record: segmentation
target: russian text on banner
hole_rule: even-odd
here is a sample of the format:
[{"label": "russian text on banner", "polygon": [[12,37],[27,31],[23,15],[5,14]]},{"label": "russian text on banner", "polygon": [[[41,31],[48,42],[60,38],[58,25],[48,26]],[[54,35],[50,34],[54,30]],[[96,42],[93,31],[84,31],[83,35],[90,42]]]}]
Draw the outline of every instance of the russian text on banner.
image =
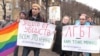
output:
[{"label": "russian text on banner", "polygon": [[63,28],[63,32],[62,35],[63,33],[62,40],[62,49],[65,50],[73,51],[84,52],[97,53],[99,53],[100,51],[100,26],[64,26]]},{"label": "russian text on banner", "polygon": [[26,20],[20,20],[18,32],[18,38],[17,45],[23,46],[34,47],[47,49],[51,48],[53,42],[55,27],[56,26],[51,24],[39,22]]}]

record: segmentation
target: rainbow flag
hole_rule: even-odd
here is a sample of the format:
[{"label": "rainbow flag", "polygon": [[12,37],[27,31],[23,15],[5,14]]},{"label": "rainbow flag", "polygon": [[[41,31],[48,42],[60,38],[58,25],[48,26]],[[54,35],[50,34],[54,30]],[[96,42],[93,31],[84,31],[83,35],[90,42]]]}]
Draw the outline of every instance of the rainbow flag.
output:
[{"label": "rainbow flag", "polygon": [[2,29],[0,29],[0,56],[6,56],[14,51],[15,47],[16,47],[16,43],[17,39],[16,36],[17,38],[18,26],[18,22],[15,22],[9,26]]}]

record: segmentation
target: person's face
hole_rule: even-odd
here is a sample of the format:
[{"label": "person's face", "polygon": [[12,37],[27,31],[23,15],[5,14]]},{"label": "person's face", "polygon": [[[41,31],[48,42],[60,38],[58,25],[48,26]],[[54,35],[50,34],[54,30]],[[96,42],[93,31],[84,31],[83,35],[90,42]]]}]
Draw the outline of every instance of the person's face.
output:
[{"label": "person's face", "polygon": [[26,15],[25,16],[22,12],[20,15],[21,20],[22,19],[25,19]]},{"label": "person's face", "polygon": [[62,23],[65,24],[69,23],[69,17],[65,16],[67,17],[65,17],[62,19]]},{"label": "person's face", "polygon": [[11,19],[8,17],[7,16],[5,20],[8,21]]},{"label": "person's face", "polygon": [[39,12],[40,14],[40,9],[37,7],[33,7],[32,10],[32,15],[36,16],[36,14],[37,16]]},{"label": "person's face", "polygon": [[90,22],[92,21],[92,18],[88,17],[90,18],[87,18],[87,21]]},{"label": "person's face", "polygon": [[86,22],[86,16],[80,16],[80,20],[79,18],[80,22],[80,24],[83,24],[83,26]]}]

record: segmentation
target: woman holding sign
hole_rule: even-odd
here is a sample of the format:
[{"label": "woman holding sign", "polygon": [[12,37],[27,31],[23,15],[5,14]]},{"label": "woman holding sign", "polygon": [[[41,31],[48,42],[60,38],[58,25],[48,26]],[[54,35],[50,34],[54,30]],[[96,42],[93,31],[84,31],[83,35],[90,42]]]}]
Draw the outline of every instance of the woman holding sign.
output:
[{"label": "woman holding sign", "polygon": [[56,26],[56,31],[55,38],[56,36],[55,41],[52,51],[53,51],[59,54],[61,55],[59,56],[71,56],[72,54],[72,52],[70,51],[63,51],[61,45],[62,47],[62,26],[69,25],[70,17],[68,16],[64,16],[61,22],[60,24],[60,22],[56,22],[57,28]]}]

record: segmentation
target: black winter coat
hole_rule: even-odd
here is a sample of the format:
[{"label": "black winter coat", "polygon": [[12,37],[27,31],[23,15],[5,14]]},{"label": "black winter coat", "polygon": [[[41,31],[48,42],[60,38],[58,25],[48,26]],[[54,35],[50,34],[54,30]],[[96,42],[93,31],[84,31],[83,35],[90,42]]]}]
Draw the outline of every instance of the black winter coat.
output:
[{"label": "black winter coat", "polygon": [[28,19],[32,21],[44,22],[46,22],[44,18],[42,18],[44,17],[40,15],[40,12],[37,16],[36,19],[32,17],[32,9],[31,9],[28,14]]},{"label": "black winter coat", "polygon": [[53,51],[57,53],[61,53],[61,39],[62,33],[61,35],[62,30],[62,26],[60,22],[56,22],[56,30],[55,28],[56,32],[56,33],[54,37],[54,42],[52,50]]},{"label": "black winter coat", "polygon": [[[63,24],[60,22],[56,22],[56,31],[54,43],[52,50],[53,51],[59,54],[62,54],[63,50],[62,52],[62,46],[61,48],[62,44],[62,27],[66,25],[70,25],[68,24]],[[73,53],[69,51],[66,51],[67,56],[68,55],[71,55]]]}]

